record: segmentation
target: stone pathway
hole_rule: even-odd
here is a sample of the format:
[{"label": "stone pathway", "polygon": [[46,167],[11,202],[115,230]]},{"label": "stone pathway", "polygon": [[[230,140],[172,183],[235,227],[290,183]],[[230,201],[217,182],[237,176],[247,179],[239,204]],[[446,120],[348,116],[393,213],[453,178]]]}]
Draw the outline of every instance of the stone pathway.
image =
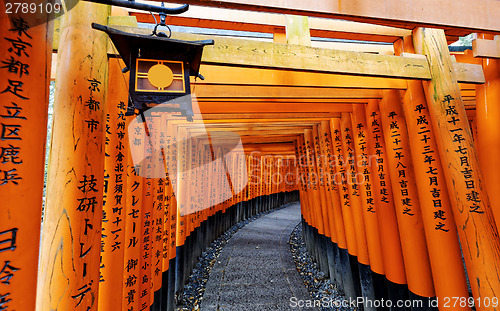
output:
[{"label": "stone pathway", "polygon": [[303,282],[295,267],[288,243],[290,235],[294,228],[300,221],[300,203],[294,203],[289,206],[264,216],[250,223],[236,233],[229,241],[221,253],[211,272],[201,305],[201,311],[228,310],[226,311],[251,310],[305,310],[304,308],[292,307],[291,301],[306,300],[311,299]]}]

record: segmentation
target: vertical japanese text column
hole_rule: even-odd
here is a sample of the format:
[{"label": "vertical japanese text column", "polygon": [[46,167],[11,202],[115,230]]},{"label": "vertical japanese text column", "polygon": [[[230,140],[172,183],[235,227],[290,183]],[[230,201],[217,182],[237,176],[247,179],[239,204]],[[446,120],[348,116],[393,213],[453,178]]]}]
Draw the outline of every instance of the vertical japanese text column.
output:
[{"label": "vertical japanese text column", "polygon": [[452,69],[453,64],[448,50],[444,31],[436,29],[419,28],[414,32],[413,39],[415,50],[426,55],[430,64],[431,80],[423,83],[433,128],[441,134],[436,137],[441,162],[447,169],[445,175],[448,192],[453,194],[450,198],[461,244],[464,258],[477,310],[492,310],[484,305],[485,299],[493,299],[500,290],[500,243],[497,228],[487,195],[483,188],[483,184],[472,136],[461,96],[459,87]]},{"label": "vertical japanese text column", "polygon": [[54,121],[48,173],[46,211],[42,234],[40,268],[37,301],[37,310],[55,310],[59,309],[86,310],[97,310],[100,260],[104,157],[104,106],[107,87],[107,35],[91,29],[90,21],[106,24],[109,13],[109,6],[80,2],[70,11],[61,17],[60,47],[58,53],[58,67],[54,100]]},{"label": "vertical japanese text column", "polygon": [[44,184],[45,141],[46,143],[49,84],[52,43],[52,35],[51,23],[47,23],[47,16],[41,16],[38,26],[33,19],[26,20],[24,16],[7,14],[2,9],[0,16],[1,47],[0,52],[0,95],[0,196],[2,200],[0,212],[0,310],[30,311],[35,309],[36,286],[43,190]]}]

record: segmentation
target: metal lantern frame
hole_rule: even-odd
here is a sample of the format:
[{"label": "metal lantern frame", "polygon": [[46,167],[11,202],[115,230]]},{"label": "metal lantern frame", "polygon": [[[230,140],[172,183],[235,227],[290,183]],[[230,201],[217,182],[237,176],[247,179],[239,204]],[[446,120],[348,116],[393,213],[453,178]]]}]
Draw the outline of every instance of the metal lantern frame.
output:
[{"label": "metal lantern frame", "polygon": [[[126,65],[126,70],[130,70],[129,97],[129,108],[137,109],[141,113],[160,104],[164,104],[159,109],[163,111],[179,112],[189,119],[193,116],[191,101],[190,76],[200,77],[199,70],[204,45],[214,45],[214,40],[186,41],[151,35],[143,35],[125,32],[111,27],[93,23],[93,28],[107,33],[115,46],[120,56]],[[168,64],[179,64],[181,70],[176,69],[175,79],[182,82],[182,90],[168,87],[155,87],[147,73],[140,70],[139,64],[152,63],[151,68],[156,64],[160,67],[169,67]],[[164,69],[166,74],[168,75],[168,70]]]}]

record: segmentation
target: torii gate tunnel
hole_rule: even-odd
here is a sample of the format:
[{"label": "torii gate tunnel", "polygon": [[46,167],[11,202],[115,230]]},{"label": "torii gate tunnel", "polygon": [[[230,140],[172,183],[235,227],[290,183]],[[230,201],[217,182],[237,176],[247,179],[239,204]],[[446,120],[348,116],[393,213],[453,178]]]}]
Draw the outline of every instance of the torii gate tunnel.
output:
[{"label": "torii gate tunnel", "polygon": [[[67,5],[67,11],[55,20],[46,2],[4,1],[0,17],[0,310],[32,311],[67,310],[175,310],[175,301],[203,250],[237,222],[300,199],[304,238],[308,250],[318,265],[349,299],[422,301],[422,305],[413,308],[365,306],[365,310],[500,310],[498,298],[500,291],[500,77],[500,1],[383,1],[179,0],[192,5],[188,12],[166,18],[172,29],[171,39],[188,40],[214,39],[215,45],[204,47],[200,70],[206,80],[190,78],[193,121],[153,107],[144,114],[129,116],[129,73],[107,34],[91,28],[92,22],[137,34],[151,34],[145,24],[155,23],[153,15],[84,1]],[[448,45],[473,32],[472,47],[457,53]],[[54,80],[53,105],[49,105],[50,82]],[[205,28],[225,36],[198,34]],[[171,84],[184,75],[173,70]],[[143,72],[142,79],[153,79]]]}]

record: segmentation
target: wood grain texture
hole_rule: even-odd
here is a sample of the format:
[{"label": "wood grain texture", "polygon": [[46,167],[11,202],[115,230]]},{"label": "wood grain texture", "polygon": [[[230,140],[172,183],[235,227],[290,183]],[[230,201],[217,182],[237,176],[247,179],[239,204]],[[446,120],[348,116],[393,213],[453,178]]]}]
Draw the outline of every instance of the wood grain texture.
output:
[{"label": "wood grain texture", "polygon": [[67,309],[76,310],[97,310],[99,278],[104,167],[104,136],[105,126],[104,107],[106,100],[108,66],[106,49],[107,37],[92,30],[88,20],[105,23],[110,12],[109,6],[80,2],[71,11],[63,15],[61,25],[61,42],[65,43],[60,49],[58,57],[59,68],[56,77],[57,82],[54,98],[54,121],[48,173],[46,211],[42,234],[37,302],[37,310],[42,311]]},{"label": "wood grain texture", "polygon": [[[7,14],[3,8],[0,12],[0,58],[1,62],[0,73],[0,201],[0,309],[7,310],[30,311],[35,310],[36,300],[36,285],[43,198],[44,180],[45,147],[46,143],[51,55],[52,23],[46,23],[20,31],[24,22],[30,24],[29,16]],[[18,52],[16,45],[25,46],[24,54],[22,49]],[[14,43],[18,40],[25,43]]]},{"label": "wood grain texture", "polygon": [[[458,84],[452,70],[452,61],[448,51],[443,31],[435,29],[419,28],[414,34],[414,45],[417,52],[427,55],[433,79],[423,85],[425,91],[433,128],[441,133],[437,137],[437,143],[441,160],[445,168],[445,176],[451,201],[474,298],[496,297],[500,291],[500,246],[498,233],[486,192],[484,188],[471,132],[461,97]],[[499,308],[487,308],[483,305],[477,310],[499,310]]]}]

